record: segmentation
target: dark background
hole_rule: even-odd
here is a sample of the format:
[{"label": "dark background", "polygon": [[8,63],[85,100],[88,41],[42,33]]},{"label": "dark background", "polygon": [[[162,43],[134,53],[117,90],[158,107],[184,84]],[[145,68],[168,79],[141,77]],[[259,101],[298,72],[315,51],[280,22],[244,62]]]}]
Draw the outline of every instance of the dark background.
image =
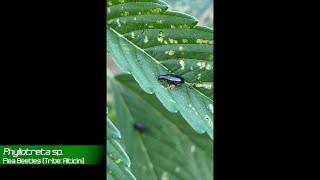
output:
[{"label": "dark background", "polygon": [[319,29],[316,23],[319,11],[315,10],[318,6],[314,4],[291,1],[235,1],[215,0],[215,21],[214,25],[215,45],[215,77],[214,81],[215,89],[215,101],[214,168],[215,180],[236,179],[256,180],[271,179],[319,179],[318,160],[319,148],[317,147],[319,139],[318,121],[319,117],[318,103],[319,91],[318,85],[319,77],[318,63],[319,55],[319,48],[317,44],[319,37]]},{"label": "dark background", "polygon": [[[7,4],[1,3],[1,42],[0,80],[1,84],[0,111],[1,128],[0,133],[0,144],[4,145],[15,144],[54,144],[58,145],[65,144],[85,144],[106,145],[106,79],[106,65],[105,61],[106,55],[105,0],[87,1],[72,0],[68,1],[59,0],[57,1],[15,1]],[[98,179],[105,179],[105,164],[100,166],[64,167],[55,168],[45,167],[0,167],[0,169],[12,173],[11,175],[39,174],[43,171],[46,176],[64,176],[68,174],[78,176],[94,175]],[[1,171],[0,177],[5,174]]]}]

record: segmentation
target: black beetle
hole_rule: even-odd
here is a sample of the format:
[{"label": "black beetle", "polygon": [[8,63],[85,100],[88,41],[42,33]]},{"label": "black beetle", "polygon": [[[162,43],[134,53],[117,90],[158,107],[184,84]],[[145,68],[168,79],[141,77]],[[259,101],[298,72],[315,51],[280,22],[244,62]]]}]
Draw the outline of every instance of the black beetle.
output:
[{"label": "black beetle", "polygon": [[180,76],[172,74],[167,74],[163,75],[159,75],[158,78],[159,81],[163,81],[170,85],[171,87],[171,85],[176,86],[180,84],[183,84],[185,80]]},{"label": "black beetle", "polygon": [[143,132],[148,130],[148,127],[146,125],[139,122],[135,122],[134,124],[134,128],[141,132]]}]

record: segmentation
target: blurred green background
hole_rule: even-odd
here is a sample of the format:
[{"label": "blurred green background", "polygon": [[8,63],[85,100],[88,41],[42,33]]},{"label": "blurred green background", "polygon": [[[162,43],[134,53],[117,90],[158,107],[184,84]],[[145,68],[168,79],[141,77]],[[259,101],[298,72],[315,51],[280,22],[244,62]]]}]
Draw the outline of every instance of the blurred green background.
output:
[{"label": "blurred green background", "polygon": [[208,27],[213,28],[214,13],[212,12],[214,11],[213,4],[213,0],[165,0],[163,1],[167,2],[170,6],[169,10],[177,11],[186,13],[191,15],[195,17],[199,20],[199,25]]}]

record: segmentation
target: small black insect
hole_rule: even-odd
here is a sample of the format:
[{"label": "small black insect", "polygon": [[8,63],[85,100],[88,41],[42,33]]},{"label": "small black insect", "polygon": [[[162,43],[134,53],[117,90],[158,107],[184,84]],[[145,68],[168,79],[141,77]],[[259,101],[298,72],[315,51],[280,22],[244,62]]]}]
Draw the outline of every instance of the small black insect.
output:
[{"label": "small black insect", "polygon": [[148,129],[148,127],[146,125],[139,122],[135,122],[134,127],[136,129],[141,132],[147,131]]},{"label": "small black insect", "polygon": [[159,81],[163,81],[167,83],[167,85],[168,83],[170,87],[172,86],[174,87],[180,84],[183,84],[184,82],[184,78],[181,77],[177,75],[171,74],[168,74],[164,75],[159,75],[158,78]]}]

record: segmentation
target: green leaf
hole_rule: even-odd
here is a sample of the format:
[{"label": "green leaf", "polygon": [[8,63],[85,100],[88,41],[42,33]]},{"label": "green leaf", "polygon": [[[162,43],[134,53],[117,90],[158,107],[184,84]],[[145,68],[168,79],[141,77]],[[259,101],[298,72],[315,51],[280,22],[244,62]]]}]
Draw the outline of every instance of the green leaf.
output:
[{"label": "green leaf", "polygon": [[[188,15],[180,13],[166,11],[168,7],[166,3],[158,0],[109,0],[107,10],[107,47],[117,66],[124,72],[131,73],[142,89],[149,94],[154,93],[165,107],[171,112],[175,112],[179,111],[186,121],[199,133],[207,132],[212,139],[213,137],[213,35],[213,30],[208,28],[196,26],[197,20]],[[171,73],[181,75],[187,82],[172,89],[167,88],[167,84],[161,83],[157,80],[158,75]]]},{"label": "green leaf", "polygon": [[[115,101],[116,119],[115,123],[123,133],[122,136],[123,144],[131,159],[132,165],[131,170],[139,180],[156,180],[160,179],[193,180],[197,179],[206,180],[211,180],[213,177],[213,141],[206,135],[196,133],[184,120],[179,113],[171,113],[167,111],[154,95],[149,95],[143,92],[130,75],[120,75],[110,82]],[[147,127],[146,131],[141,132],[134,128],[134,123],[141,123]]]},{"label": "green leaf", "polygon": [[117,129],[109,119],[107,119],[107,179],[113,180],[114,179],[129,180],[133,180],[137,179],[133,175],[128,168],[130,167],[130,160],[129,158],[121,146],[118,141],[121,137],[119,130]]}]

